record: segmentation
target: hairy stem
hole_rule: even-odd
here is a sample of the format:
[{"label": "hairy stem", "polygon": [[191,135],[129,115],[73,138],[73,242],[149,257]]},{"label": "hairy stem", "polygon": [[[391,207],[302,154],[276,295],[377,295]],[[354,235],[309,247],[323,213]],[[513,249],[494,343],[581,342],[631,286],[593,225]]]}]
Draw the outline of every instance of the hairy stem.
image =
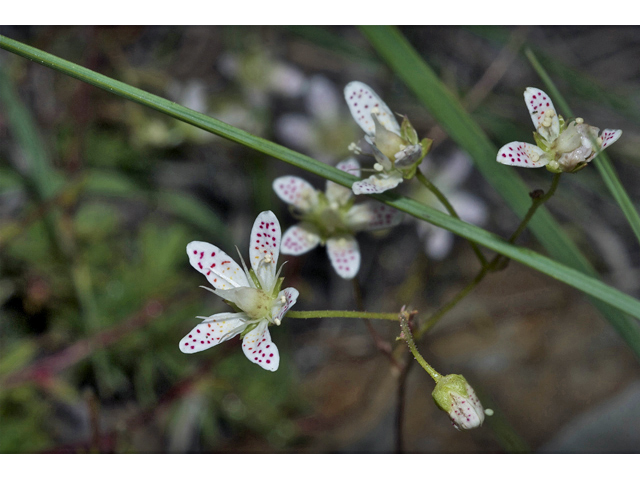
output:
[{"label": "hairy stem", "polygon": [[437,384],[442,377],[422,356],[417,349],[409,326],[409,319],[410,313],[406,311],[402,311],[399,316],[400,324],[405,340],[407,343],[411,352],[416,360]]},{"label": "hairy stem", "polygon": [[319,310],[317,311],[291,311],[287,312],[286,317],[291,318],[302,318],[306,319],[313,318],[361,318],[380,319],[398,321],[398,313],[380,313],[376,312],[354,311],[326,310]]}]

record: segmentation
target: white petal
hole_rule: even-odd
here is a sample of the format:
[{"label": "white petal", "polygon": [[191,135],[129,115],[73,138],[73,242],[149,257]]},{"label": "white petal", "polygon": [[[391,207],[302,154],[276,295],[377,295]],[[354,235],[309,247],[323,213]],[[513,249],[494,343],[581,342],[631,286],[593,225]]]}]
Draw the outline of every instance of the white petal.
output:
[{"label": "white petal", "polygon": [[281,303],[279,307],[276,305],[272,314],[272,318],[281,321],[284,317],[289,309],[296,303],[299,293],[296,288],[288,287],[278,293],[278,299],[282,299],[284,296],[284,303]]},{"label": "white petal", "polygon": [[274,180],[273,187],[276,194],[285,202],[294,206],[304,213],[317,204],[317,192],[311,184],[301,178],[293,176],[283,176]]},{"label": "white petal", "polygon": [[427,256],[435,260],[443,260],[451,250],[454,242],[454,237],[452,233],[444,229],[428,224],[422,230],[422,235],[425,240],[425,248]]},{"label": "white petal", "polygon": [[595,152],[589,157],[585,160],[589,161],[595,157],[599,153],[606,148],[614,143],[619,139],[622,134],[622,130],[605,129],[600,136],[599,139],[603,141],[599,151]]},{"label": "white petal", "polygon": [[316,142],[316,134],[310,121],[306,116],[299,114],[287,114],[282,116],[276,121],[275,130],[277,136],[286,144],[294,148],[305,150],[312,148]]},{"label": "white petal", "polygon": [[327,252],[336,273],[346,279],[353,279],[358,272],[360,265],[360,253],[358,244],[355,238],[350,235],[342,235],[342,236],[330,238],[327,242]]},{"label": "white petal", "polygon": [[387,190],[394,188],[403,181],[402,173],[394,171],[388,174],[386,173],[377,174],[373,175],[368,178],[358,182],[356,182],[351,186],[355,195],[381,193]]},{"label": "white petal", "polygon": [[312,228],[312,227],[301,224],[290,227],[283,235],[280,252],[287,255],[301,255],[315,248],[320,243],[320,237]]},{"label": "white petal", "polygon": [[502,147],[498,152],[497,157],[497,162],[507,165],[529,168],[537,168],[545,166],[549,163],[548,159],[544,151],[535,145],[524,142],[510,142]]},{"label": "white petal", "polygon": [[374,230],[394,227],[400,223],[402,219],[402,212],[379,202],[372,201],[365,204],[371,213],[370,219],[365,227],[366,230]]},{"label": "white petal", "polygon": [[271,88],[276,92],[289,97],[293,98],[301,95],[306,85],[306,79],[303,73],[296,68],[285,64],[274,64],[268,78]]},{"label": "white petal", "polygon": [[402,218],[402,212],[375,201],[369,201],[352,207],[347,213],[345,217],[345,221],[347,225],[353,232],[365,230],[373,230],[389,228],[399,224]]},{"label": "white petal", "polygon": [[[524,91],[524,98],[533,123],[536,129],[546,140],[552,141],[559,136],[559,122],[557,113],[551,100],[545,92],[537,88],[529,87]],[[551,125],[548,129],[543,127],[542,123],[545,118],[545,113],[549,110],[554,111],[554,116],[550,117]]]},{"label": "white petal", "polygon": [[215,246],[206,242],[195,241],[188,244],[186,250],[189,257],[190,264],[197,270],[204,274],[211,285],[219,289],[225,289],[236,288],[242,286],[246,287],[250,286],[245,274],[242,268],[222,250]]},{"label": "white petal", "polygon": [[[352,192],[349,188],[342,186],[330,181],[326,181],[326,196],[329,202],[336,202],[339,206],[343,205],[351,198]],[[336,168],[355,176],[360,177],[360,166],[358,161],[354,158],[350,158],[337,164]]]},{"label": "white petal", "polygon": [[270,371],[274,371],[278,369],[280,359],[278,350],[276,346],[271,340],[270,334],[268,328],[268,323],[266,320],[259,323],[258,327],[248,333],[244,338],[242,344],[243,351],[248,359],[252,362],[257,364],[263,368]]},{"label": "white petal", "polygon": [[279,221],[273,212],[269,211],[264,211],[259,214],[255,221],[251,232],[249,253],[251,266],[261,282],[261,288],[269,293],[275,284],[276,266],[279,255],[281,236],[281,231]]},{"label": "white petal", "polygon": [[314,75],[309,81],[308,91],[305,97],[305,102],[307,110],[315,117],[326,123],[333,123],[339,116],[340,103],[338,90],[332,82],[322,75]]},{"label": "white petal", "polygon": [[464,222],[471,223],[481,226],[486,222],[488,213],[487,208],[481,199],[472,195],[462,192],[455,192],[449,196],[449,200],[460,217]]},{"label": "white petal", "polygon": [[377,117],[379,122],[388,130],[400,136],[400,127],[393,113],[386,104],[370,87],[363,83],[358,81],[348,83],[344,89],[345,99],[353,117],[360,127],[369,135],[375,135],[375,127],[371,115],[372,109],[377,108]]},{"label": "white petal", "polygon": [[179,347],[182,352],[188,354],[200,352],[232,338],[243,331],[246,325],[245,321],[248,319],[244,313],[220,313],[207,318],[205,321],[200,323],[189,332],[179,343]]}]

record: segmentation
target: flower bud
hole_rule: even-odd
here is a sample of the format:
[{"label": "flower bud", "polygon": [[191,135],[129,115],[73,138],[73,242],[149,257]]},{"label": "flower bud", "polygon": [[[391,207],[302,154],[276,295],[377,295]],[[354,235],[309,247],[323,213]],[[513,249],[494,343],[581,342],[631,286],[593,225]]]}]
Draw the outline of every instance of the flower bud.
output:
[{"label": "flower bud", "polygon": [[483,408],[475,392],[462,375],[452,374],[442,377],[437,383],[432,395],[437,406],[442,410],[448,413],[455,428],[459,430],[466,430],[478,427],[482,425],[485,416]]}]

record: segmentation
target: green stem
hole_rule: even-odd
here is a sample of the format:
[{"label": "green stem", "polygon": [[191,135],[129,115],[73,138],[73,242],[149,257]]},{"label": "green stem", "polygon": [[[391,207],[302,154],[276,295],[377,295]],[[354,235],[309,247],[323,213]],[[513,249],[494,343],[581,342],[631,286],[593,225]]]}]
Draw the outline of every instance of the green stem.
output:
[{"label": "green stem", "polygon": [[551,186],[548,192],[542,196],[537,198],[535,196],[531,205],[527,213],[514,233],[509,237],[508,242],[512,244],[514,243],[524,230],[538,208],[548,200],[555,193],[560,179],[561,173],[556,173],[553,178]]},{"label": "green stem", "polygon": [[[489,263],[485,263],[482,268],[473,280],[449,302],[432,314],[429,318],[420,328],[416,334],[416,338],[419,339],[430,329],[448,312],[470,293],[482,280],[489,271],[494,271],[498,269],[505,257],[498,254]],[[561,174],[559,173],[554,175],[551,186],[546,194],[538,197],[533,197],[532,203],[527,213],[514,233],[509,237],[508,242],[513,244],[524,230],[535,213],[538,208],[553,196],[558,186]]]},{"label": "green stem", "polygon": [[[452,217],[460,220],[460,218],[453,206],[442,192],[418,169],[416,173],[416,177],[428,190],[432,192]],[[486,258],[474,242],[469,241],[470,245],[483,267],[487,264]]]},{"label": "green stem", "polygon": [[437,372],[422,356],[417,349],[408,324],[409,316],[409,312],[403,311],[400,315],[400,325],[408,346],[414,357],[423,368],[432,378],[437,383],[441,379],[442,375]]},{"label": "green stem", "polygon": [[398,321],[398,313],[379,313],[375,312],[353,311],[327,310],[321,310],[319,311],[289,311],[285,316],[289,318],[301,318],[305,319],[314,318],[365,318],[391,320]]},{"label": "green stem", "polygon": [[487,267],[483,267],[473,280],[449,302],[431,315],[427,321],[423,324],[415,335],[416,339],[419,339],[429,330],[447,313],[473,290],[482,280],[489,270],[488,265]]}]

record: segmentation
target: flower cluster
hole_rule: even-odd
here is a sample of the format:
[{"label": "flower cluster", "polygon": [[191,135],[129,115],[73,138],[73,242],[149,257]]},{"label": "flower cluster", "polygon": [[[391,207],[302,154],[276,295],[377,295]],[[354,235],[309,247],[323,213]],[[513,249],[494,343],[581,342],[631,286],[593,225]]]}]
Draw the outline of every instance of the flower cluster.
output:
[{"label": "flower cluster", "polygon": [[536,88],[528,87],[524,93],[525,102],[536,130],[533,135],[537,145],[521,142],[511,142],[503,146],[498,152],[497,161],[507,165],[529,168],[537,168],[545,166],[550,171],[554,173],[574,173],[585,167],[596,155],[616,141],[622,134],[621,130],[605,129],[599,137],[599,129],[584,123],[583,118],[578,118],[568,123],[557,113],[551,100],[545,92]]},{"label": "flower cluster", "polygon": [[[344,90],[345,99],[353,117],[357,123],[365,132],[365,140],[371,149],[377,162],[374,166],[376,173],[368,178],[353,184],[353,191],[355,195],[379,193],[394,188],[405,179],[409,179],[414,176],[419,165],[429,151],[432,141],[428,139],[418,140],[417,133],[406,116],[403,118],[402,125],[399,125],[394,115],[384,101],[368,86],[361,82],[355,81],[348,83]],[[361,149],[354,144],[351,148],[358,153],[362,153]]]},{"label": "flower cluster", "polygon": [[[326,245],[329,258],[337,274],[346,279],[354,278],[360,268],[360,251],[354,234],[359,231],[389,228],[398,224],[402,218],[400,212],[383,204],[372,201],[356,205],[350,190],[331,181],[327,181],[325,192],[316,191],[306,180],[293,176],[284,176],[276,179],[273,184],[276,194],[284,201],[292,206],[292,213],[302,221],[298,224],[289,228],[283,236],[281,250],[283,254],[301,255],[321,244]],[[338,164],[337,168],[360,177],[360,166],[356,159],[351,158]]]},{"label": "flower cluster", "polygon": [[214,245],[205,242],[195,241],[187,244],[187,252],[191,265],[204,275],[213,288],[202,287],[219,296],[236,309],[237,313],[221,313],[206,317],[197,317],[203,320],[186,335],[179,343],[180,350],[185,353],[195,353],[212,347],[241,334],[243,338],[242,349],[249,360],[267,370],[276,371],[279,365],[279,351],[271,339],[268,326],[280,324],[287,311],[296,303],[298,291],[291,287],[280,290],[283,278],[278,278],[281,270],[276,270],[281,238],[281,229],[277,218],[270,210],[259,214],[254,223],[250,239],[250,263],[252,268],[250,271],[241,257],[242,268],[224,252]]}]

